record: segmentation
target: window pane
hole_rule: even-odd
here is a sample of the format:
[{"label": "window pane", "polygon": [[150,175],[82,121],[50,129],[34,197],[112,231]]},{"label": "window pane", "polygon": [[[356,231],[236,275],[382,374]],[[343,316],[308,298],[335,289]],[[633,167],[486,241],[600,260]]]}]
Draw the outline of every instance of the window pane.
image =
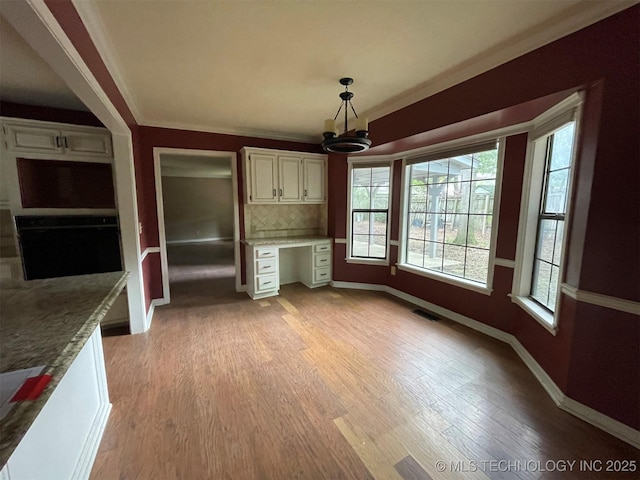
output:
[{"label": "window pane", "polygon": [[575,127],[575,123],[572,122],[556,132],[553,136],[551,147],[551,156],[550,169],[553,170],[569,167],[571,163],[571,157]]},{"label": "window pane", "polygon": [[352,192],[352,209],[370,209],[370,187],[353,187]]},{"label": "window pane", "polygon": [[426,211],[427,191],[427,187],[421,183],[416,185],[411,185],[409,189],[409,201],[410,211]]},{"label": "window pane", "polygon": [[566,210],[566,199],[568,187],[569,171],[568,169],[561,170],[550,172],[548,178],[548,184],[544,207],[544,212],[549,213],[564,213]]},{"label": "window pane", "polygon": [[437,185],[429,185],[427,193],[427,211],[430,212],[441,213],[444,209],[444,194],[446,185],[442,184]]},{"label": "window pane", "polygon": [[536,259],[534,262],[534,273],[532,289],[532,297],[543,305],[548,306],[549,289],[551,278],[551,265]]},{"label": "window pane", "polygon": [[488,276],[489,256],[489,250],[474,248],[468,248],[466,254],[465,278],[486,284]]},{"label": "window pane", "polygon": [[463,277],[465,268],[465,246],[444,245],[444,259],[443,272],[451,274],[456,276]]},{"label": "window pane", "polygon": [[[351,220],[352,241],[351,252],[352,257],[379,258],[386,258],[387,242],[387,224],[390,187],[389,183],[390,171],[389,165],[380,167],[352,168],[352,177],[351,200],[352,205]],[[385,210],[381,212],[371,212],[372,209]]]},{"label": "window pane", "polygon": [[353,220],[352,228],[354,234],[369,234],[371,229],[370,218],[370,213],[366,212],[353,212],[352,216]]},{"label": "window pane", "polygon": [[389,186],[384,187],[373,187],[373,196],[372,209],[388,209],[389,191]]},{"label": "window pane", "polygon": [[556,234],[556,227],[559,221],[542,219],[538,231],[538,238],[536,250],[536,258],[543,260],[549,263],[552,262],[554,255],[555,238]]},{"label": "window pane", "polygon": [[497,147],[496,149],[488,151],[476,153],[473,157],[473,178],[485,178],[483,179],[495,178],[497,174],[498,152]]},{"label": "window pane", "polygon": [[435,270],[440,271],[442,270],[443,248],[443,244],[439,243],[431,242],[425,242],[424,251],[424,267]]},{"label": "window pane", "polygon": [[409,239],[407,247],[407,255],[406,262],[411,265],[423,267],[423,262],[424,242]]},{"label": "window pane", "polygon": [[424,240],[426,232],[427,226],[427,217],[425,213],[420,213],[410,212],[409,217],[408,234],[408,238]]},{"label": "window pane", "polygon": [[371,180],[371,168],[355,168],[352,170],[353,180],[352,184],[354,187],[361,186],[365,186],[367,187],[372,185]]},{"label": "window pane", "polygon": [[376,167],[371,169],[371,186],[380,185],[388,185],[389,183],[390,167]]},{"label": "window pane", "polygon": [[428,182],[431,184],[438,184],[443,183],[447,181],[449,165],[449,159],[444,159],[446,160],[441,160],[429,162],[429,175]]},{"label": "window pane", "polygon": [[357,257],[367,257],[369,252],[368,253],[368,249],[369,235],[357,235],[353,234],[352,252],[352,256]]},{"label": "window pane", "polygon": [[557,226],[552,263],[557,266],[560,266],[561,256],[563,243],[564,223],[563,221],[558,221]]},{"label": "window pane", "polygon": [[555,311],[557,292],[559,285],[558,281],[559,273],[559,268],[556,266],[551,266],[551,279],[549,289],[549,300],[547,305],[550,310]]},{"label": "window pane", "polygon": [[[489,248],[491,241],[491,229],[498,158],[497,148],[489,151],[441,159],[410,166],[411,178],[405,235],[408,240],[418,242],[424,239],[423,262],[424,268],[439,271],[453,276],[467,278],[486,283],[489,260]],[[419,266],[418,258],[420,243],[407,244],[406,262]],[[417,180],[426,176],[428,184],[425,199],[421,199],[422,187]],[[469,246],[475,250],[471,258],[477,263],[469,270]],[[421,210],[420,202],[424,202],[424,210]],[[424,218],[419,213],[426,213]]]},{"label": "window pane", "polygon": [[472,182],[470,192],[471,197],[470,208],[471,213],[476,213],[487,214],[492,212],[495,184],[495,180],[483,180]]},{"label": "window pane", "polygon": [[415,164],[410,167],[410,180],[411,178],[410,185],[426,184],[429,174],[428,163],[423,163],[419,164]]},{"label": "window pane", "polygon": [[455,213],[461,214],[465,214],[469,212],[469,206],[472,188],[472,183],[468,182],[461,182],[456,185],[455,193],[458,200],[456,206]]}]

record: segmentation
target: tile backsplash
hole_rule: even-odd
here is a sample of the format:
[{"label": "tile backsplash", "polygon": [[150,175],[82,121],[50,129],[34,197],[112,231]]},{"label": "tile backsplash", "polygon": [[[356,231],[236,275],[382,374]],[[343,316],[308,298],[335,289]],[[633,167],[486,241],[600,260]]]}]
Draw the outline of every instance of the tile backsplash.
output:
[{"label": "tile backsplash", "polygon": [[246,238],[262,238],[304,235],[325,235],[327,222],[326,204],[313,204],[309,205],[299,204],[279,204],[275,205],[245,205],[244,209],[245,229]]}]

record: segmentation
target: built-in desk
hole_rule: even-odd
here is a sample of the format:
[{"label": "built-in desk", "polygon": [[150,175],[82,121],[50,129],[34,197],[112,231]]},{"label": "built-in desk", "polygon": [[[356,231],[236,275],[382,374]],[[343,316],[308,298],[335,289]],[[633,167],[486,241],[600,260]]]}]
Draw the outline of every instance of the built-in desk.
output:
[{"label": "built-in desk", "polygon": [[332,238],[319,236],[291,237],[248,239],[243,242],[247,245],[246,253],[247,275],[247,291],[251,298],[256,299],[278,295],[280,285],[296,282],[300,282],[310,288],[314,288],[328,284],[331,280],[332,248]]}]

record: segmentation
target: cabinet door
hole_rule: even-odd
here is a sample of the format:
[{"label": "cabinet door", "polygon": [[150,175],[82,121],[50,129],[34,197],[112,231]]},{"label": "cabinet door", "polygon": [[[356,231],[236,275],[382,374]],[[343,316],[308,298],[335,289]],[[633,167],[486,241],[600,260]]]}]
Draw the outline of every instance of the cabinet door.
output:
[{"label": "cabinet door", "polygon": [[27,152],[36,152],[59,153],[63,152],[62,141],[59,130],[47,128],[25,126],[19,125],[9,125],[6,127],[7,141],[7,148],[12,151]]},{"label": "cabinet door", "polygon": [[278,196],[279,202],[285,202],[298,203],[302,202],[302,193],[301,178],[302,162],[300,157],[294,156],[281,156],[278,157],[278,175],[279,183]]},{"label": "cabinet door", "polygon": [[308,158],[304,158],[304,202],[323,203],[325,200],[325,161],[321,159]]},{"label": "cabinet door", "polygon": [[62,130],[63,145],[66,153],[70,155],[85,156],[95,156],[112,157],[111,138],[109,134],[93,132],[82,132],[70,130]]},{"label": "cabinet door", "polygon": [[275,203],[277,200],[277,169],[276,156],[269,154],[250,154],[251,183],[251,188],[250,203]]}]

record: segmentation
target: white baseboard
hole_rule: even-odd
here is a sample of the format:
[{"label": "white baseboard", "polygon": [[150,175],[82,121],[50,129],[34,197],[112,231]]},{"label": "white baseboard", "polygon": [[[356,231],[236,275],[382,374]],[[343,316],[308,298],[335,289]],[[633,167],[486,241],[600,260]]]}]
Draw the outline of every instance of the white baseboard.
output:
[{"label": "white baseboard", "polygon": [[338,288],[346,288],[363,290],[382,291],[413,304],[509,344],[514,350],[540,383],[558,407],[571,414],[635,447],[640,449],[640,432],[610,417],[566,396],[534,358],[524,347],[515,336],[485,324],[396,289],[385,285],[350,282],[332,281],[331,286]]},{"label": "white baseboard", "polygon": [[74,479],[88,479],[90,475],[99,447],[102,438],[105,430],[112,406],[111,402],[100,406],[97,412],[82,450],[72,477]]}]

